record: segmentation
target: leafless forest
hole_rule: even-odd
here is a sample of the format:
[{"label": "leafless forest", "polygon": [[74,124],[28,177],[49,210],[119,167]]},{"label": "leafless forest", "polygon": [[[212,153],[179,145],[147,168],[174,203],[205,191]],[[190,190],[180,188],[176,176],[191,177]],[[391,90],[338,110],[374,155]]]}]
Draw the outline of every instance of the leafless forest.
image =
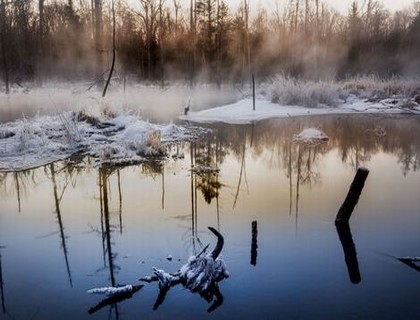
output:
[{"label": "leafless forest", "polygon": [[230,82],[241,83],[253,73],[260,79],[279,73],[312,79],[327,78],[339,79],[357,74],[375,74],[382,77],[397,75],[416,76],[420,71],[420,3],[415,3],[410,7],[392,14],[377,0],[355,1],[344,14],[334,10],[321,0],[300,0],[278,1],[269,9],[261,8],[254,13],[249,10],[249,0],[244,0],[237,9],[231,9],[224,0],[191,0],[189,4],[178,0],[139,0],[132,2],[117,0],[0,0],[0,63],[2,90],[8,92],[10,87],[27,80],[39,85],[50,79],[68,81],[87,79],[101,83],[108,75],[113,59],[113,50],[116,54],[115,77],[154,82],[164,84],[178,79],[192,84],[200,82],[221,84]]}]

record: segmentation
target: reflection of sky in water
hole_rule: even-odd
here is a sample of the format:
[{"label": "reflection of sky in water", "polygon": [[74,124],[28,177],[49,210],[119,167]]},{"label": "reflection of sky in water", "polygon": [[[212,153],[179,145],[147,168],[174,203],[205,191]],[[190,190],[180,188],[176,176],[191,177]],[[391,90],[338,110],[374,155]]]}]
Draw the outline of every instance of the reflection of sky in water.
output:
[{"label": "reflection of sky in water", "polygon": [[[251,148],[251,128],[224,126],[215,131],[216,136],[196,148],[197,159],[209,163],[218,162],[221,170],[218,179],[222,184],[218,199],[212,198],[211,204],[205,203],[201,190],[197,190],[197,225],[200,238],[204,244],[216,242],[205,227],[220,224],[220,230],[225,237],[224,255],[231,277],[220,284],[225,303],[213,314],[216,318],[354,319],[415,319],[419,312],[418,300],[420,296],[418,274],[389,256],[419,256],[420,202],[420,173],[411,170],[404,172],[401,160],[408,157],[401,150],[409,150],[412,160],[419,157],[419,145],[405,140],[420,129],[418,120],[348,119],[346,130],[330,131],[340,120],[339,116],[296,120],[290,125],[285,121],[271,121],[265,124],[267,131],[256,125]],[[51,167],[38,169],[18,178],[22,212],[18,212],[16,181],[13,174],[2,175],[0,214],[0,245],[7,247],[1,250],[5,305],[14,318],[71,319],[102,319],[108,315],[109,306],[90,317],[86,311],[101,299],[85,293],[92,287],[111,285],[107,256],[102,253],[99,176],[97,170],[82,171],[68,182],[66,170],[59,172],[62,164],[55,164],[58,196],[66,185],[60,204],[60,209],[72,287],[69,280],[58,219],[55,209]],[[191,251],[191,209],[190,148],[185,145],[185,159],[170,162],[161,173],[145,173],[146,169],[139,167],[121,168],[122,234],[120,228],[118,179],[116,171],[107,180],[111,231],[111,247],[114,254],[115,276],[117,284],[133,283],[141,276],[150,274],[153,265],[173,272],[185,262]],[[151,309],[158,293],[157,284],[148,284],[131,299],[119,304],[118,311],[121,319],[146,318],[204,318],[208,307],[205,301],[179,287],[171,290],[162,306],[155,313]],[[356,158],[371,171],[350,224],[362,280],[357,286],[350,282],[342,247],[333,222],[353,178]],[[286,139],[307,125],[321,127],[331,138],[327,145],[309,148],[291,143]],[[258,254],[256,266],[250,265],[251,223],[254,219],[258,221]],[[387,136],[380,138],[361,133],[379,124],[387,130]],[[215,160],[214,150],[222,146],[227,154]],[[164,259],[169,253],[175,258],[170,262]],[[349,156],[343,161],[345,148]],[[247,142],[243,153],[244,136]],[[238,188],[243,163],[241,184]]]}]

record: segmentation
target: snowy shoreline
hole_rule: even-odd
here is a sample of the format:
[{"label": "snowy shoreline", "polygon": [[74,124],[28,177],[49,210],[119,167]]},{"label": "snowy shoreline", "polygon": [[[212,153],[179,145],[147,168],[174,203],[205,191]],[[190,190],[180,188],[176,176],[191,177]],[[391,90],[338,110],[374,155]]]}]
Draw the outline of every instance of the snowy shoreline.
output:
[{"label": "snowy shoreline", "polygon": [[253,110],[253,105],[252,98],[245,98],[235,103],[197,112],[191,112],[186,115],[179,116],[179,119],[198,123],[209,123],[220,122],[230,124],[247,124],[272,118],[282,118],[302,116],[319,115],[362,114],[413,114],[420,115],[420,106],[415,106],[411,108],[402,107],[403,99],[389,98],[376,103],[366,102],[356,98],[337,107],[321,107],[311,108],[291,105],[283,106],[272,102],[264,98],[258,98],[256,101],[256,111]]}]

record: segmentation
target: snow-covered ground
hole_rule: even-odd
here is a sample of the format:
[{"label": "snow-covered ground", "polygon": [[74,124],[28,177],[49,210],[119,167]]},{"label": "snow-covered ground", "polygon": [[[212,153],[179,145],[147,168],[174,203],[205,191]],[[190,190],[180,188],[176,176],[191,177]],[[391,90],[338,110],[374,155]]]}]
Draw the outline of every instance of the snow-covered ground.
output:
[{"label": "snow-covered ground", "polygon": [[103,115],[98,118],[82,112],[65,112],[56,115],[48,116],[39,116],[29,119],[22,119],[0,125],[0,171],[8,171],[23,170],[40,166],[78,154],[91,156],[94,165],[99,165],[104,163],[119,164],[127,164],[139,162],[146,159],[166,157],[170,151],[168,143],[191,139],[199,135],[202,129],[196,128],[187,128],[170,123],[166,125],[153,124],[143,120],[135,115],[126,113],[111,117]]},{"label": "snow-covered ground", "polygon": [[336,107],[319,107],[313,108],[289,105],[281,105],[274,103],[263,97],[259,97],[256,101],[256,109],[254,112],[252,98],[243,99],[235,103],[219,107],[196,112],[190,112],[186,115],[180,116],[180,119],[200,123],[206,123],[221,122],[233,124],[245,124],[276,117],[291,117],[309,115],[340,114],[373,113],[379,113],[396,114],[405,113],[420,114],[420,107],[417,103],[407,104],[405,99],[388,98],[378,102],[368,102],[358,98],[352,97],[342,104]]}]

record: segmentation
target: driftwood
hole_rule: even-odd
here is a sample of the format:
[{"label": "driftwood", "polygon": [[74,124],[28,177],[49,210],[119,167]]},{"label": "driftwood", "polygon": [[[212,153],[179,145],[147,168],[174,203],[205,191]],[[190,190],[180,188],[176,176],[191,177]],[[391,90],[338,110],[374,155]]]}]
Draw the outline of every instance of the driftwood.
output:
[{"label": "driftwood", "polygon": [[[170,288],[176,285],[181,284],[193,292],[197,293],[209,303],[213,302],[210,306],[207,311],[211,312],[218,308],[223,302],[223,297],[217,283],[229,276],[225,264],[220,255],[224,245],[224,237],[215,229],[209,226],[209,230],[217,237],[217,242],[214,248],[211,252],[207,253],[209,245],[205,246],[201,252],[195,256],[190,257],[187,264],[183,265],[176,273],[168,273],[161,269],[153,268],[154,275],[144,277],[139,280],[146,282],[158,282],[160,291],[152,310],[155,310],[163,303]],[[96,288],[89,290],[88,293],[93,294],[104,294],[108,297],[87,311],[91,314],[96,312],[105,306],[115,304],[130,298],[144,286],[142,285],[124,285],[126,286]]]},{"label": "driftwood", "polygon": [[220,256],[224,243],[224,237],[215,229],[209,226],[209,230],[217,237],[217,242],[215,248],[210,252],[206,254],[208,244],[198,255],[190,257],[187,263],[180,268],[176,273],[168,273],[161,269],[153,268],[154,274],[140,279],[142,281],[149,282],[158,282],[160,290],[159,294],[153,308],[155,310],[163,303],[170,288],[179,284],[181,284],[193,292],[197,293],[209,303],[214,300],[213,304],[209,307],[208,312],[212,312],[223,303],[223,297],[219,290],[218,283],[229,276],[224,262]]},{"label": "driftwood", "polygon": [[366,180],[369,173],[368,169],[361,167],[357,171],[353,181],[346,197],[337,214],[336,218],[335,223],[348,223],[352,213],[358,201]]},{"label": "driftwood", "polygon": [[113,288],[115,287],[107,288],[102,288],[89,290],[89,293],[97,294],[98,293],[103,293],[108,295],[108,298],[101,301],[96,305],[88,310],[88,314],[92,314],[96,312],[106,306],[118,303],[128,299],[132,298],[134,294],[140,290],[144,285],[130,285],[128,286],[124,286],[122,290],[117,290],[120,288]]}]

